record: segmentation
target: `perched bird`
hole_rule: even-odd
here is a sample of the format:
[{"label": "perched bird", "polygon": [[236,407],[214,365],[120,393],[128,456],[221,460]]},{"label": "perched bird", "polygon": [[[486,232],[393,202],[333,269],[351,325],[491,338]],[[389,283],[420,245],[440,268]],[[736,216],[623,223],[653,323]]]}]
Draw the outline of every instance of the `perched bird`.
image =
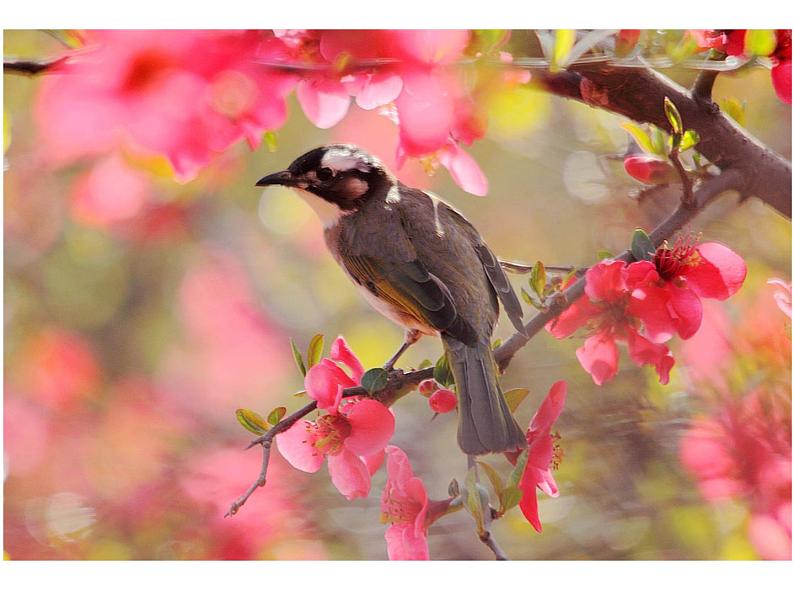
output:
[{"label": "perched bird", "polygon": [[499,299],[515,327],[523,332],[521,305],[498,261],[471,223],[432,193],[405,186],[376,158],[353,145],[333,144],[311,150],[294,161],[286,170],[265,176],[257,182],[257,186],[280,185],[293,188],[319,215],[330,252],[370,303],[378,311],[406,329],[405,343],[385,366],[391,368],[406,348],[424,335],[441,335],[459,397],[458,443],[466,454],[512,451],[526,446],[526,437],[510,413],[497,379],[497,367],[491,348],[491,337],[499,312]]}]

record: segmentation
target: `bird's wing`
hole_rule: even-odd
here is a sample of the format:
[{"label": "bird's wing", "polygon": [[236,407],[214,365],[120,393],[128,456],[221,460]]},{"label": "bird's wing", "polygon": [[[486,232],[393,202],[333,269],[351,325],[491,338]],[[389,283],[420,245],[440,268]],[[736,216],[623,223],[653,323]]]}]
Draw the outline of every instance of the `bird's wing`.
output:
[{"label": "bird's wing", "polygon": [[503,306],[512,324],[519,332],[523,333],[523,312],[521,304],[506,274],[494,254],[482,239],[474,226],[462,215],[448,205],[444,204],[446,214],[452,218],[469,231],[470,238],[479,259],[482,264],[487,277]]},{"label": "bird's wing", "polygon": [[377,297],[387,302],[399,311],[404,312],[426,325],[451,336],[466,344],[476,342],[476,333],[468,323],[459,316],[453,299],[447,287],[442,281],[432,274],[417,260],[406,261],[365,254],[352,255],[340,254],[342,263],[352,277]]}]

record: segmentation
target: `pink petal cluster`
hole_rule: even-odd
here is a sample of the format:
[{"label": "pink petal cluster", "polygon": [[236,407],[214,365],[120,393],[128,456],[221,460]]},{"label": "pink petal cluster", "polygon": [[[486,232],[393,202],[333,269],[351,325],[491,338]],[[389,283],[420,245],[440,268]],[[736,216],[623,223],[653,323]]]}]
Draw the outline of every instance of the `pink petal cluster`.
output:
[{"label": "pink petal cluster", "polygon": [[[341,336],[334,341],[331,350],[331,359],[325,359],[307,371],[305,386],[308,396],[317,401],[318,410],[326,410],[315,421],[302,420],[277,437],[277,446],[283,457],[297,469],[311,473],[318,471],[326,458],[332,482],[342,495],[349,499],[366,497],[370,490],[372,476],[382,464],[384,448],[394,433],[394,416],[384,405],[372,399],[343,399],[342,393],[345,388],[358,385],[364,368]],[[350,369],[352,377],[338,364],[343,363]]]},{"label": "pink petal cluster", "polygon": [[666,384],[674,361],[671,351],[663,344],[677,334],[683,339],[689,339],[700,327],[702,316],[701,298],[724,300],[736,293],[743,284],[747,271],[746,265],[741,257],[723,245],[716,243],[693,244],[688,238],[681,238],[672,248],[665,244],[656,251],[652,261],[641,261],[628,264],[621,261],[605,260],[587,271],[586,296],[577,301],[559,317],[546,327],[557,338],[566,338],[583,326],[587,326],[588,332],[583,346],[577,350],[577,358],[598,386],[616,376],[618,368],[618,342],[627,344],[629,357],[638,365],[654,365],[661,383]]},{"label": "pink petal cluster", "polygon": [[381,499],[381,518],[384,523],[391,523],[385,534],[389,560],[427,560],[429,556],[427,541],[427,526],[429,506],[430,502],[423,481],[414,475],[410,462],[405,453],[399,448],[391,445],[386,448],[387,460],[387,481]]},{"label": "pink petal cluster", "polygon": [[[560,453],[555,444],[555,435],[551,434],[551,428],[559,416],[565,404],[567,393],[567,382],[558,380],[551,388],[530,422],[527,432],[527,458],[526,465],[518,486],[523,493],[519,506],[523,514],[537,532],[542,532],[538,511],[537,489],[552,497],[557,497],[560,493],[551,472],[559,465]],[[508,457],[514,464],[518,457],[518,453],[513,453]]]},{"label": "pink petal cluster", "polygon": [[633,154],[624,158],[624,170],[631,176],[637,180],[645,184],[652,185],[667,183],[675,180],[677,175],[672,165],[665,160],[651,155],[639,154]]},{"label": "pink petal cluster", "polygon": [[749,537],[761,556],[767,559],[791,559],[791,468],[791,411],[790,396],[756,391],[741,399],[730,401],[715,415],[697,418],[679,445],[681,462],[696,478],[701,492],[706,500],[714,502],[739,497],[747,501],[751,510]]},{"label": "pink petal cluster", "polygon": [[54,74],[43,79],[35,110],[42,143],[48,156],[59,163],[67,163],[82,157],[101,155],[117,147],[145,155],[165,155],[180,180],[189,180],[218,154],[244,137],[253,148],[259,144],[263,132],[280,127],[286,119],[286,97],[296,83],[296,76],[257,65],[254,60],[263,53],[272,53],[266,34],[252,31],[155,31],[112,30],[86,32],[84,47],[71,53]]}]

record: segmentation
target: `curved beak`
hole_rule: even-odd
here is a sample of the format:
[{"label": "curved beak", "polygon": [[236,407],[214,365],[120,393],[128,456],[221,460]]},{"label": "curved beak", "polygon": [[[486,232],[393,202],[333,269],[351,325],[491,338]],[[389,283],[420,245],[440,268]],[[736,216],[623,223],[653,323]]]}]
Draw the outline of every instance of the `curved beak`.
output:
[{"label": "curved beak", "polygon": [[292,186],[296,186],[297,182],[296,178],[292,174],[289,170],[282,171],[267,175],[256,182],[256,186],[260,186],[260,187],[272,185]]}]

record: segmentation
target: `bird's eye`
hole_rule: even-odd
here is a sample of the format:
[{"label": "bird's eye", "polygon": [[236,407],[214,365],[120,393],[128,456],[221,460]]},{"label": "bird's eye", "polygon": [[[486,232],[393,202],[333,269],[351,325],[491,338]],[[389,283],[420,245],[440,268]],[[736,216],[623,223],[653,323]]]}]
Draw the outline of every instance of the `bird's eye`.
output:
[{"label": "bird's eye", "polygon": [[334,175],[333,169],[326,167],[322,167],[317,170],[317,178],[321,181],[326,181],[331,179]]}]

